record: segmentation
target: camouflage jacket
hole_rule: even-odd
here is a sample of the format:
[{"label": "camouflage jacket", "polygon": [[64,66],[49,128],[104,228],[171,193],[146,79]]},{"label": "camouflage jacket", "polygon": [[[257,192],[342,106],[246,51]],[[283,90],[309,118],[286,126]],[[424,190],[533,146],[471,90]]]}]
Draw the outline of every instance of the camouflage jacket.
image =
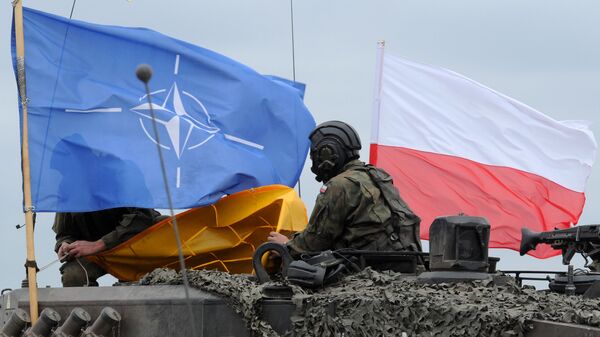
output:
[{"label": "camouflage jacket", "polygon": [[[304,252],[315,252],[329,249],[334,250],[345,248],[349,248],[365,250],[406,250],[421,251],[418,235],[420,219],[408,208],[393,186],[395,196],[394,205],[401,205],[401,211],[399,216],[393,216],[392,210],[386,202],[383,194],[372,178],[367,169],[375,170],[375,173],[388,179],[391,186],[391,179],[385,171],[368,165],[358,160],[353,160],[345,165],[342,172],[330,180],[322,187],[317,199],[307,227],[304,231],[297,234],[286,244],[294,257]],[[395,227],[403,227],[409,231],[396,231],[396,237],[392,237],[390,230],[394,221],[398,223]]]},{"label": "camouflage jacket", "polygon": [[53,229],[56,234],[56,241],[55,250],[56,252],[63,242],[73,242],[78,240],[95,241],[101,239],[105,244],[108,250],[125,241],[149,227],[156,221],[161,214],[152,209],[134,208],[116,208],[99,211],[75,213],[56,213]]}]

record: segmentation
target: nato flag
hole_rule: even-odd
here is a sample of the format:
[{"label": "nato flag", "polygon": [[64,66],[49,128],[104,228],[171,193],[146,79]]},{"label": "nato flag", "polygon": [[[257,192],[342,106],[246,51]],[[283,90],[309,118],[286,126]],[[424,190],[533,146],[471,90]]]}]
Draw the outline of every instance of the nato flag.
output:
[{"label": "nato flag", "polygon": [[[67,19],[30,9],[24,9],[26,81],[29,116],[29,135],[33,205],[37,211],[87,211],[126,206],[167,208],[168,204],[160,167],[157,145],[161,147],[164,155],[168,180],[175,208],[188,208],[213,203],[224,195],[263,185],[278,184],[293,186],[299,177],[309,146],[308,135],[315,125],[313,118],[303,103],[303,87],[281,79],[266,77],[239,63],[209,50],[145,29],[98,25]],[[152,104],[158,128],[158,138],[153,129],[149,105],[143,84],[135,76],[135,68],[142,63],[150,64],[154,71],[150,83]],[[13,37],[13,59],[15,59],[15,45]]]}]

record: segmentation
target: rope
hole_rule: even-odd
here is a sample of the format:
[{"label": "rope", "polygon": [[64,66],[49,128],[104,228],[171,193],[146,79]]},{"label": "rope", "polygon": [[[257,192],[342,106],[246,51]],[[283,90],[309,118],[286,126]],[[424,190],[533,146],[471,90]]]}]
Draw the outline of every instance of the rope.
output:
[{"label": "rope", "polygon": [[75,258],[75,259],[84,272],[86,279],[86,286],[88,286],[90,285],[88,272],[87,271],[83,264],[81,263],[80,258]]},{"label": "rope", "polygon": [[56,258],[58,259],[56,259],[40,268],[39,267],[38,273],[42,272],[43,271],[56,263],[60,261],[60,259]]}]

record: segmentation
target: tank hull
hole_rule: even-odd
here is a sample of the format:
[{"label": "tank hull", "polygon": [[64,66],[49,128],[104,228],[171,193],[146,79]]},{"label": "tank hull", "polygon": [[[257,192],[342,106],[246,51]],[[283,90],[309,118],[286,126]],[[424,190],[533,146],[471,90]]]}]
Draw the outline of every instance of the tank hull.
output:
[{"label": "tank hull", "polygon": [[[58,312],[64,321],[74,307],[82,308],[91,315],[92,321],[99,316],[103,308],[110,307],[116,310],[122,318],[120,322],[115,328],[114,335],[124,337],[190,337],[194,328],[198,336],[228,336],[251,337],[251,333],[246,327],[241,315],[235,312],[225,299],[207,292],[192,288],[189,292],[193,314],[191,318],[183,286],[167,285],[149,286],[87,287],[61,288],[39,288],[39,309],[51,308]],[[534,328],[525,335],[531,337],[585,336],[590,337],[600,337],[600,329],[583,325],[569,324],[537,320],[532,320]],[[262,304],[262,319],[270,323],[274,330],[283,335],[290,328],[291,320],[295,310],[295,305],[291,300],[281,299],[263,299]],[[0,326],[3,326],[13,312],[19,308],[28,311],[28,289],[18,289],[3,294],[1,298],[0,319]]]}]

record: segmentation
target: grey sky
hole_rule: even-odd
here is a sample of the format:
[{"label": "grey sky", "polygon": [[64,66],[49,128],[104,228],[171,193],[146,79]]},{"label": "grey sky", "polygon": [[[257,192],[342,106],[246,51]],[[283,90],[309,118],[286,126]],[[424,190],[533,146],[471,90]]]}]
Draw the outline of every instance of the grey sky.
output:
[{"label": "grey sky", "polygon": [[[345,120],[357,128],[365,145],[370,139],[371,102],[373,90],[376,41],[386,39],[386,52],[421,62],[449,68],[525,103],[557,119],[584,119],[593,122],[592,128],[598,140],[600,133],[599,93],[600,87],[600,3],[594,0],[570,2],[556,0],[424,1],[371,0],[367,1],[313,0],[294,0],[296,56],[296,79],[307,84],[306,103],[318,122],[333,119]],[[147,27],[218,52],[244,63],[262,73],[292,78],[292,65],[290,31],[290,2],[285,0],[244,0],[194,1],[108,0],[102,1],[78,0],[73,18],[96,23]],[[4,33],[0,34],[0,99],[5,108],[1,120],[0,144],[2,185],[0,200],[3,229],[0,236],[2,277],[0,286],[17,288],[24,276],[25,246],[25,229],[16,230],[14,226],[22,222],[17,97],[10,55],[11,5],[6,0],[0,16]],[[36,231],[36,252],[38,263],[42,265],[55,259],[51,226],[52,214],[40,214]],[[542,261],[518,255],[512,251],[496,250],[490,254],[503,257],[500,266],[506,269],[553,269],[562,268],[557,258]],[[600,222],[600,190],[600,170],[596,164],[586,190],[587,200],[581,223]],[[25,0],[25,6],[68,17],[72,4],[70,0]],[[306,166],[301,179],[302,197],[310,211],[319,186]],[[39,275],[39,286],[60,284],[56,265]],[[368,159],[368,146],[363,147],[363,159]]]}]

